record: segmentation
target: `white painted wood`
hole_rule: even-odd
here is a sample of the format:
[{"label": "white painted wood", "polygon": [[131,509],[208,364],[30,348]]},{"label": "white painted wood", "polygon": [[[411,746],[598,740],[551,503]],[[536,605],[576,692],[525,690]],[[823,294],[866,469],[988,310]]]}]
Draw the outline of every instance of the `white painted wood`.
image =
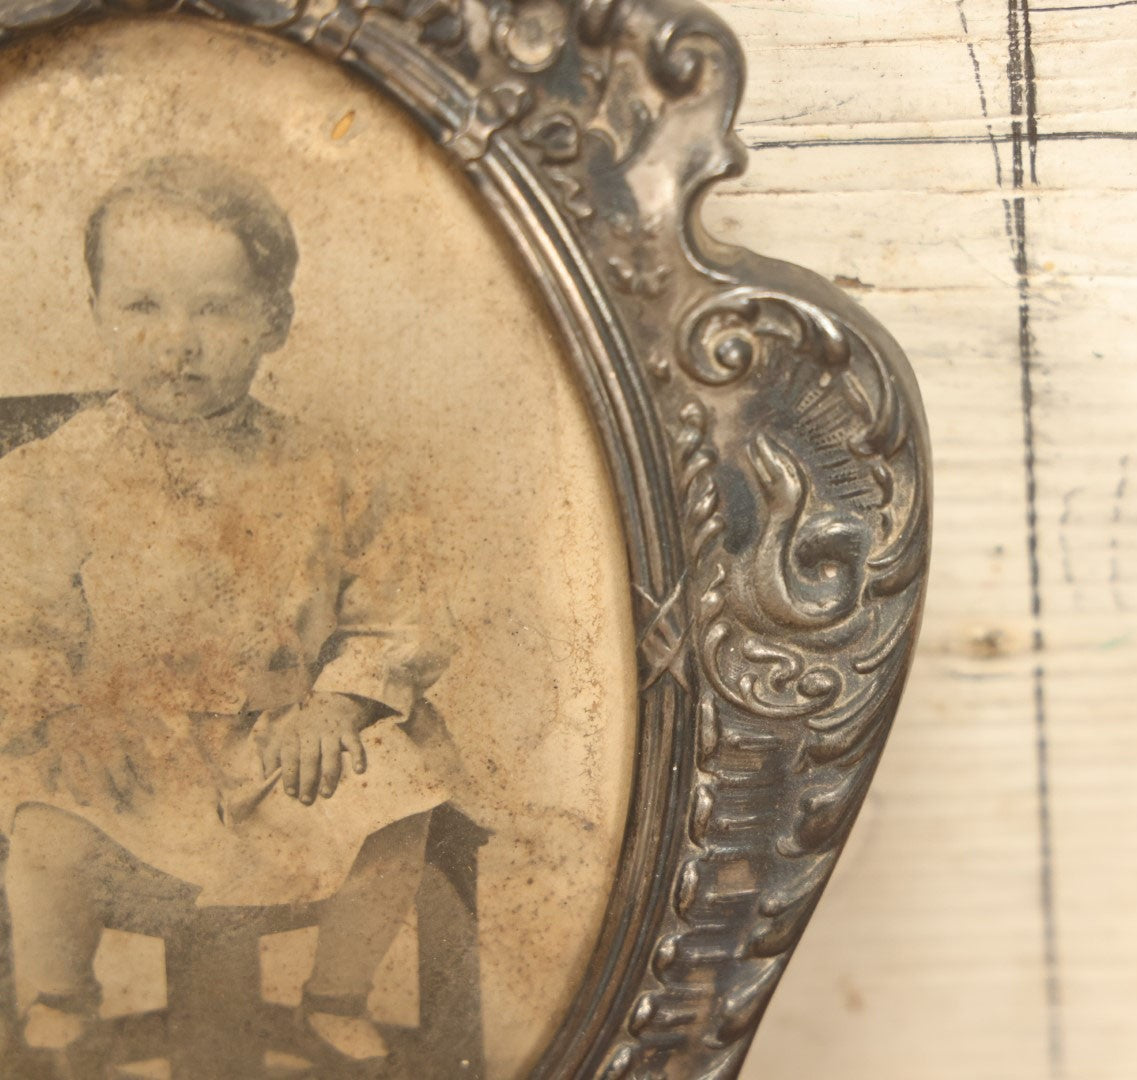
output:
[{"label": "white painted wood", "polygon": [[[778,993],[742,1075],[747,1080],[1132,1080],[1137,1071],[1137,713],[1137,279],[1137,4],[1112,0],[1013,0],[1014,18],[1004,0],[720,0],[714,5],[742,38],[751,72],[739,126],[751,150],[749,173],[711,200],[707,213],[719,234],[771,255],[803,263],[843,284],[891,328],[911,356],[926,397],[937,469],[933,576],[919,657],[878,780],[840,868]],[[1027,61],[1026,22],[1035,77],[1015,83],[1012,40]],[[1030,471],[1024,427],[1024,371],[1031,396]],[[1038,130],[1034,182],[1026,133],[1031,110]],[[1022,186],[1015,186],[1015,120],[1021,127]]]}]

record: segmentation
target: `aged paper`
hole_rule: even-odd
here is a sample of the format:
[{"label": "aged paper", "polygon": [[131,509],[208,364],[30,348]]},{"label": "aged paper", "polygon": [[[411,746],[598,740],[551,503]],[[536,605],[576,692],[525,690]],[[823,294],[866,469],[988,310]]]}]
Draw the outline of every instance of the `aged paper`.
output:
[{"label": "aged paper", "polygon": [[[0,497],[3,501],[3,802],[9,925],[0,957],[9,1051],[39,1069],[79,1052],[145,1063],[146,1076],[189,1075],[206,1050],[218,1077],[318,1062],[323,1076],[372,1057],[396,1076],[515,1075],[535,1056],[568,1004],[607,903],[626,810],[634,732],[633,645],[621,532],[590,422],[530,287],[458,176],[393,107],[331,67],[236,31],[161,22],[77,32],[9,52],[0,71],[4,317],[0,324]],[[163,1036],[126,1048],[129,1020],[157,1009],[169,1018]],[[282,1048],[272,1034],[285,1016],[302,1034]],[[256,1037],[235,1040],[234,1016]]]}]

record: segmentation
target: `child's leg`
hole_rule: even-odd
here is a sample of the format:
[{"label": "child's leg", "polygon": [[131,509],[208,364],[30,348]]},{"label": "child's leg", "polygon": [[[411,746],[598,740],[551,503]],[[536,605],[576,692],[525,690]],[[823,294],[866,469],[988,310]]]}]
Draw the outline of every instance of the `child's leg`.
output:
[{"label": "child's leg", "polygon": [[316,960],[305,990],[309,1019],[316,1031],[341,1052],[359,1059],[383,1054],[382,1042],[366,1017],[366,1002],[376,970],[406,918],[421,882],[430,812],[400,820],[369,836],[338,893],[326,902],[320,922]]},{"label": "child's leg", "polygon": [[5,879],[12,929],[13,959],[21,1010],[30,1019],[26,1036],[31,1045],[63,1046],[81,1034],[83,1018],[95,1015],[101,993],[92,968],[103,925],[99,902],[90,880],[95,850],[101,834],[89,824],[70,814],[39,804],[21,807],[15,819]]},{"label": "child's leg", "polygon": [[32,1046],[58,1049],[74,1041],[98,1008],[101,991],[92,967],[103,929],[108,926],[150,934],[192,914],[197,888],[140,862],[112,838],[79,816],[41,804],[28,804],[18,811],[13,827],[5,883],[11,917],[14,971],[21,1012],[26,1016],[25,1041]]}]

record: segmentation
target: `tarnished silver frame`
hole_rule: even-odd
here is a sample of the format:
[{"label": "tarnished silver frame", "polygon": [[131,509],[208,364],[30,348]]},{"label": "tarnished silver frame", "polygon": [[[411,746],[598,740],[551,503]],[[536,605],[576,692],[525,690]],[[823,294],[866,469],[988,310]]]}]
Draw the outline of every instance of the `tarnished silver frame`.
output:
[{"label": "tarnished silver frame", "polygon": [[358,73],[399,102],[460,163],[525,260],[560,329],[604,445],[622,513],[639,646],[640,699],[637,770],[620,869],[590,969],[534,1076],[617,1080],[732,1076],[825,884],[869,785],[900,697],[918,629],[928,548],[930,484],[926,428],[912,372],[889,334],[831,284],[804,270],[717,243],[703,230],[698,207],[710,184],[741,171],[744,153],[731,128],[745,69],[738,44],[719,18],[684,0],[384,0],[0,0],[0,44],[84,20],[166,15],[225,20],[277,35]]}]

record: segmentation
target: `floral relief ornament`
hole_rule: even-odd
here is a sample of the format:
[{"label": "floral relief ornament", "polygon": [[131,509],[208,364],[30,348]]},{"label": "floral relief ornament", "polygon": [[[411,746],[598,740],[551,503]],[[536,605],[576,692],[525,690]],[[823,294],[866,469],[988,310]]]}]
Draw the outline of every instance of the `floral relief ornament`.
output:
[{"label": "floral relief ornament", "polygon": [[687,0],[182,0],[0,0],[0,44],[82,20],[145,15],[221,19],[277,35],[348,67],[391,95],[459,163],[514,243],[554,316],[600,434],[624,522],[639,647],[639,762],[622,858],[593,962],[533,1076],[636,1080],[733,1076],[833,868],[865,795],[899,702],[920,622],[929,539],[929,451],[918,389],[903,353],[883,328],[832,285],[806,270],[719,243],[703,228],[698,208],[709,185],[740,173],[745,154],[731,127],[745,74],[740,47],[721,19]]}]

